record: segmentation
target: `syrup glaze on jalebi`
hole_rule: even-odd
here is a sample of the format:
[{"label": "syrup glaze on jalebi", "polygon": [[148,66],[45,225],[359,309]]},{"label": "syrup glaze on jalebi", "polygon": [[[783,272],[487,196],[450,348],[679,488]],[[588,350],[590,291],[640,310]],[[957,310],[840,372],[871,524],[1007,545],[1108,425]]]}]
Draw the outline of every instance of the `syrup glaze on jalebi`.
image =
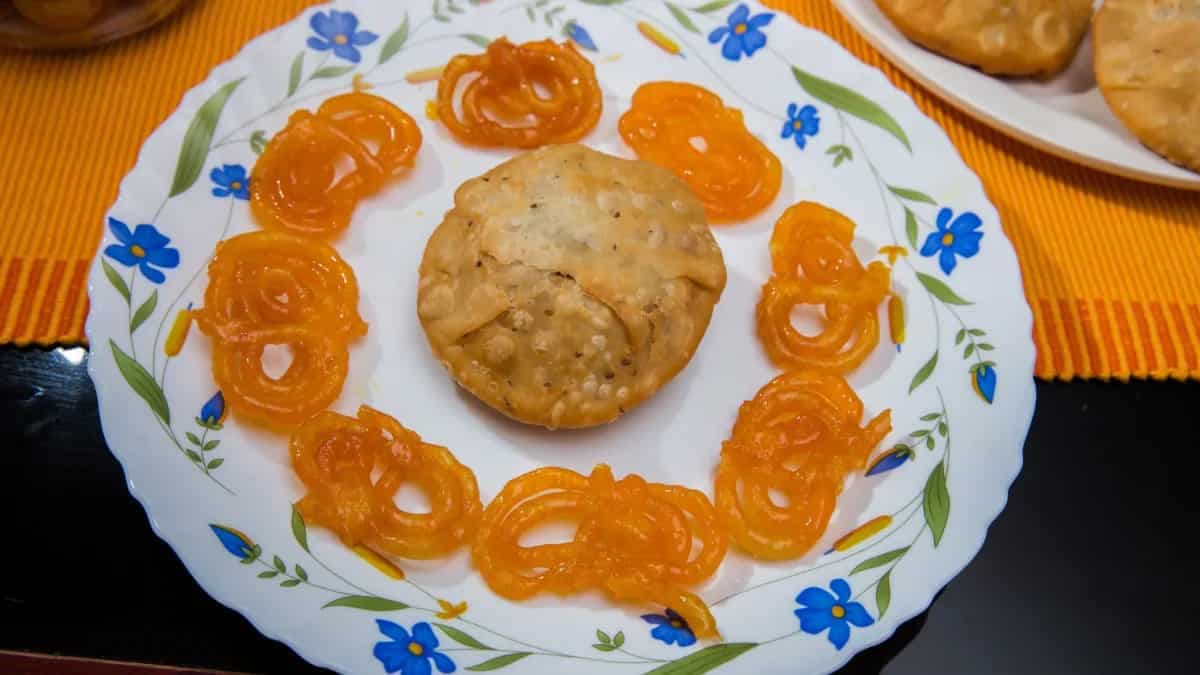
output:
[{"label": "syrup glaze on jalebi", "polygon": [[592,64],[569,43],[559,44],[546,40],[515,45],[502,37],[491,42],[485,53],[477,55],[456,55],[443,69],[437,89],[437,116],[452,134],[462,142],[482,146],[528,148],[579,140],[596,125],[602,110],[602,96]]},{"label": "syrup glaze on jalebi", "polygon": [[[793,559],[806,553],[824,533],[847,474],[863,468],[873,448],[891,431],[890,411],[885,411],[860,428],[864,405],[840,375],[797,370],[777,377],[741,406],[731,437],[723,445],[715,482],[715,501],[720,521],[736,543],[753,557],[766,560]],[[769,492],[776,490],[788,499],[786,506],[774,502]]]},{"label": "syrup glaze on jalebi", "polygon": [[293,113],[286,127],[272,138],[255,164],[250,188],[252,212],[262,226],[308,237],[326,238],[341,232],[348,224],[359,201],[377,192],[387,179],[409,169],[422,142],[422,134],[411,116],[381,97],[355,92],[328,99],[315,113],[303,110]]},{"label": "syrup glaze on jalebi", "polygon": [[631,108],[619,120],[619,131],[640,158],[669,169],[685,181],[704,205],[709,219],[714,222],[727,222],[745,219],[769,205],[778,194],[783,179],[780,160],[760,141],[747,130],[740,110],[726,107],[718,96],[697,85],[675,82],[653,82],[640,86],[634,95]]},{"label": "syrup glaze on jalebi", "polygon": [[[771,360],[782,369],[812,369],[844,374],[861,365],[877,345],[879,338],[878,308],[890,291],[890,270],[880,262],[874,262],[864,268],[852,247],[855,225],[842,214],[812,202],[801,202],[788,209],[776,223],[770,246],[774,274],[764,286],[756,315],[757,333]],[[800,304],[824,307],[824,329],[814,337],[802,334],[792,325],[792,309]]]},{"label": "syrup glaze on jalebi", "polygon": [[[366,325],[357,313],[358,290],[353,271],[328,244],[277,232],[252,232],[221,242],[209,267],[210,282],[205,294],[205,306],[192,313],[200,329],[214,339],[213,376],[234,414],[273,427],[293,427],[329,405],[340,395],[348,370],[348,341],[366,333]],[[268,345],[284,345],[291,351],[291,362],[281,377],[273,378],[265,372],[262,359]]]},{"label": "syrup glaze on jalebi", "polygon": [[[715,620],[702,600],[681,587],[703,581],[714,573],[727,551],[727,537],[718,525],[713,507],[704,493],[679,486],[649,483],[633,473],[617,482],[608,466],[600,464],[586,477],[568,469],[551,467],[534,470],[510,481],[487,507],[473,549],[474,563],[492,590],[509,599],[522,600],[544,591],[566,596],[587,589],[602,589],[615,601],[647,603],[672,608],[682,616],[698,637],[717,636]],[[578,525],[574,538],[569,542],[522,546],[521,537],[549,522],[570,522]]]},{"label": "syrup glaze on jalebi", "polygon": [[[419,436],[388,415],[363,405],[355,419],[325,410],[305,422],[292,435],[290,446],[293,467],[309,491],[296,505],[307,523],[331,529],[349,547],[364,545],[375,551],[412,559],[431,559],[445,556],[466,543],[479,525],[482,507],[474,474],[446,448],[423,442]],[[428,513],[413,513],[399,509],[394,500],[398,489],[407,482],[419,486],[431,505]]]}]

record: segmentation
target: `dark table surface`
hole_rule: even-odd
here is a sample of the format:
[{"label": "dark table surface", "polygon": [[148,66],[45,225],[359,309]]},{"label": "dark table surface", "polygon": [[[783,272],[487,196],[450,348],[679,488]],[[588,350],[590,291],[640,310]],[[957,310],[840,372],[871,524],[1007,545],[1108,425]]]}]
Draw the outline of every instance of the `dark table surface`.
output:
[{"label": "dark table surface", "polygon": [[[1199,499],[1193,494],[1200,471],[1200,384],[1168,382],[1082,383],[1039,383],[1037,411],[1026,446],[1024,469],[1012,489],[1008,506],[992,527],[981,553],[939,596],[927,612],[903,625],[889,641],[858,655],[842,672],[904,674],[1013,673],[1089,674],[1195,672],[1194,646],[1200,577],[1182,545],[1196,532]],[[0,579],[0,649],[265,673],[317,673],[284,646],[260,635],[240,615],[209,598],[190,577],[171,549],[151,532],[144,512],[127,492],[120,467],[105,447],[83,351],[0,348],[0,502],[6,522]]]}]

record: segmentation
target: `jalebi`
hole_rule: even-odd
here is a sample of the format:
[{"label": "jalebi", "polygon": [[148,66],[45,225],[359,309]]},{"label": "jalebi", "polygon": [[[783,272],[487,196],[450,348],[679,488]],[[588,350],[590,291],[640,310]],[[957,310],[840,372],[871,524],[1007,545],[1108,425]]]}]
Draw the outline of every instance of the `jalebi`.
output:
[{"label": "jalebi", "polygon": [[[423,442],[419,436],[388,415],[363,405],[354,419],[326,410],[309,419],[293,433],[290,444],[293,467],[309,491],[296,505],[308,524],[330,528],[349,547],[364,545],[375,551],[412,559],[441,558],[464,544],[477,529],[482,511],[476,480],[470,469],[458,462],[449,449]],[[402,510],[393,502],[398,488],[405,483],[417,484],[431,503],[429,513],[413,513]]]},{"label": "jalebi", "polygon": [[[249,420],[274,427],[295,426],[332,403],[340,394],[348,372],[348,341],[366,333],[366,325],[358,314],[358,288],[352,270],[328,244],[276,232],[252,232],[222,242],[209,266],[210,283],[205,294],[205,306],[191,313],[201,331],[213,338],[213,375],[233,413]],[[280,378],[271,378],[261,360],[269,345],[285,346],[291,351],[291,362]]]},{"label": "jalebi", "polygon": [[[835,211],[811,202],[801,202],[788,209],[776,223],[770,246],[774,274],[764,286],[756,314],[757,332],[770,359],[783,369],[814,369],[846,374],[862,364],[879,342],[878,308],[890,292],[890,271],[883,263],[873,262],[864,269],[853,249],[854,223]],[[814,337],[802,334],[792,325],[792,310],[800,304],[824,307],[824,329]]]},{"label": "jalebi", "polygon": [[198,321],[209,326],[207,332],[215,334],[217,324],[241,323],[258,326],[307,325],[337,335],[356,337],[365,334],[366,326],[358,312],[359,291],[353,270],[332,247],[322,242],[282,233],[269,231],[243,234],[221,242],[208,269],[209,283],[204,295],[204,307],[193,312]]},{"label": "jalebi", "polygon": [[546,40],[515,45],[502,37],[491,42],[485,53],[477,55],[456,55],[441,72],[437,93],[437,117],[457,139],[473,145],[499,147],[532,148],[548,144],[571,142],[580,139],[596,125],[602,110],[602,95],[592,64],[569,43],[559,44]]},{"label": "jalebi", "polygon": [[[702,599],[680,587],[704,581],[714,573],[727,551],[727,541],[709,499],[698,491],[679,486],[649,483],[633,473],[617,482],[608,466],[600,464],[586,477],[569,469],[549,467],[535,470],[511,480],[487,507],[473,549],[473,561],[490,587],[505,598],[521,600],[546,591],[565,596],[588,589],[603,589],[613,600],[654,604],[676,610],[698,637],[717,636],[716,622]],[[570,542],[522,546],[522,536],[549,522],[571,522],[579,526]]]},{"label": "jalebi", "polygon": [[[828,373],[796,371],[778,376],[742,405],[729,440],[724,443],[715,481],[715,502],[720,521],[738,545],[754,557],[767,560],[793,559],[804,554],[819,540],[828,524],[846,475],[863,468],[873,448],[891,431],[890,411],[885,411],[860,428],[864,405],[842,377]],[[778,504],[769,495],[773,489],[788,499],[785,505]]]},{"label": "jalebi", "polygon": [[727,107],[717,95],[697,85],[675,82],[653,82],[642,85],[634,94],[631,107],[619,120],[619,132],[640,158],[667,168],[684,180],[704,205],[709,219],[715,222],[729,222],[744,219],[762,210],[774,200],[781,188],[782,170],[780,160],[745,127],[741,111]]},{"label": "jalebi", "polygon": [[382,98],[362,93],[351,93],[329,99],[314,113],[304,110],[293,113],[286,126],[270,140],[255,165],[250,186],[252,211],[259,223],[265,227],[308,237],[329,237],[342,231],[348,224],[360,200],[376,192],[388,178],[410,167],[423,138],[413,118]]}]

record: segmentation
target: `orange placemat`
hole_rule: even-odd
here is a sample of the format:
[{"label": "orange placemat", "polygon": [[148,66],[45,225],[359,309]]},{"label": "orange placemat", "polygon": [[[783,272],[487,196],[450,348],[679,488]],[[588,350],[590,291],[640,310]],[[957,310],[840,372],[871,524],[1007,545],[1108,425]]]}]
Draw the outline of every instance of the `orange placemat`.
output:
[{"label": "orange placemat", "polygon": [[[910,93],[924,111],[945,128],[969,165],[981,176],[1021,260],[1027,297],[1034,311],[1039,377],[1056,377],[1200,377],[1200,194],[1151,186],[1095,172],[1034,150],[991,130],[936,99],[889,64],[846,23],[827,0],[772,0],[771,4],[792,14],[801,22],[832,35],[863,61],[882,69],[896,86]],[[86,276],[106,211],[115,198],[119,181],[132,167],[143,139],[173,111],[183,93],[257,34],[291,18],[315,0],[201,0],[156,30],[101,50],[50,56],[7,53],[0,54],[0,181],[0,343],[79,343],[86,313]]]}]

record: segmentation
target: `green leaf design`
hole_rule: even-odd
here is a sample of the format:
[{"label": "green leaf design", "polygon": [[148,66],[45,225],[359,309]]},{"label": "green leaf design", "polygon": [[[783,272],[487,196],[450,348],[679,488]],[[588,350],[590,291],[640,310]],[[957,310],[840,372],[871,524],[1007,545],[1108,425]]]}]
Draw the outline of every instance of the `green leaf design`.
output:
[{"label": "green leaf design", "polygon": [[965,338],[967,334],[967,329],[961,329],[956,333],[955,340],[955,344],[956,346],[962,343]]},{"label": "green leaf design", "polygon": [[281,582],[279,586],[286,588],[292,588],[300,585],[301,581],[298,579],[288,579]]},{"label": "green leaf design", "polygon": [[692,11],[703,13],[708,13],[717,11],[723,9],[733,3],[735,0],[715,0],[692,9]]},{"label": "green leaf design", "polygon": [[994,351],[994,346],[989,343],[979,343],[977,346],[978,349],[982,351]]},{"label": "green leaf design", "polygon": [[202,450],[206,452],[210,451],[216,448],[220,444],[220,440],[211,440],[204,443]]},{"label": "green leaf design", "polygon": [[734,659],[749,650],[757,646],[757,643],[725,643],[711,646],[660,666],[643,674],[646,675],[699,675],[710,671]]},{"label": "green leaf design", "polygon": [[905,207],[905,222],[906,236],[911,247],[914,251],[918,249],[918,224],[914,213],[909,208]]},{"label": "green leaf design", "polygon": [[536,15],[534,11],[531,7],[527,6],[526,5],[525,10],[526,15],[530,22],[536,22]]},{"label": "green leaf design", "polygon": [[170,425],[170,413],[168,404],[161,389],[147,370],[138,362],[123,351],[114,341],[110,339],[110,346],[118,369],[135,393],[147,403],[153,413],[165,424]]},{"label": "green leaf design", "polygon": [[882,618],[886,613],[890,605],[891,596],[890,577],[891,571],[889,570],[880,580],[876,588],[876,602],[878,610],[877,619]]},{"label": "green leaf design", "polygon": [[308,576],[306,571],[300,564],[295,564],[294,567],[295,576],[304,581],[308,581]]},{"label": "green leaf design", "polygon": [[699,29],[681,8],[669,2],[664,3],[674,18],[686,29],[697,34],[702,33]]},{"label": "green leaf design", "polygon": [[222,111],[229,98],[245,78],[239,78],[221,87],[200,107],[185,133],[176,166],[169,197],[173,197],[185,191],[192,186],[199,176],[208,154],[213,134]]},{"label": "green leaf design", "polygon": [[909,201],[924,202],[932,205],[936,205],[936,201],[926,194],[916,190],[898,187],[889,185],[888,188],[892,193],[901,198]]},{"label": "green leaf design", "polygon": [[257,130],[250,136],[249,143],[253,152],[257,155],[261,155],[264,150],[268,140],[265,131],[261,130]]},{"label": "green leaf design", "polygon": [[186,456],[194,462],[197,463],[202,463],[202,457],[196,452],[189,449],[185,451]]},{"label": "green leaf design", "polygon": [[920,420],[928,422],[928,421],[932,421],[939,418],[941,414],[937,412],[931,412],[920,417]]},{"label": "green leaf design", "polygon": [[487,646],[468,634],[454,627],[440,623],[434,623],[433,625],[440,629],[448,637],[452,640],[460,644],[474,649],[494,651],[492,647]]},{"label": "green leaf design", "polygon": [[938,361],[939,352],[935,351],[929,359],[914,376],[910,384],[909,391],[910,394],[928,379],[935,369]]},{"label": "green leaf design", "polygon": [[976,345],[973,343],[967,345],[965,349],[964,348],[963,358],[969,358],[972,353],[974,353]]},{"label": "green leaf design", "polygon": [[147,299],[135,312],[131,319],[129,328],[131,335],[149,318],[154,311],[157,305],[158,297],[157,289],[155,289]]},{"label": "green leaf design", "polygon": [[610,637],[605,631],[598,629],[597,628],[595,633],[598,641],[604,644],[611,644],[612,641]]},{"label": "green leaf design", "polygon": [[200,438],[192,432],[188,431],[189,432],[185,432],[185,437],[188,441],[194,445],[198,446],[202,445]]},{"label": "green leaf design", "polygon": [[475,672],[482,672],[495,670],[503,668],[531,655],[531,652],[515,652],[495,657],[472,666],[466,667],[465,670]]},{"label": "green leaf design", "polygon": [[969,334],[976,337],[981,337],[986,335],[986,331],[977,328],[973,328],[968,330]]},{"label": "green leaf design", "polygon": [[212,470],[217,468],[223,464],[224,460],[223,458],[217,458],[207,463],[207,469]]},{"label": "green leaf design", "polygon": [[273,558],[273,567],[281,573],[286,573],[286,566],[282,560],[277,554]]},{"label": "green leaf design", "polygon": [[860,572],[880,567],[900,558],[906,554],[909,549],[907,546],[868,559],[860,563],[850,571],[850,576]]},{"label": "green leaf design", "polygon": [[301,51],[294,58],[290,66],[289,79],[287,93],[288,99],[295,94],[301,82],[305,52]]},{"label": "green leaf design", "polygon": [[491,41],[489,38],[478,34],[470,33],[464,33],[459,36],[473,43],[482,48],[487,48]]},{"label": "green leaf design", "polygon": [[566,9],[562,6],[557,6],[548,11],[544,16],[544,19],[548,27],[553,28],[557,15]]},{"label": "green leaf design", "polygon": [[125,300],[128,305],[131,301],[131,292],[126,282],[120,275],[105,259],[101,258],[101,264],[105,275],[110,283]]},{"label": "green leaf design", "polygon": [[400,26],[392,33],[388,37],[381,48],[378,63],[381,65],[385,63],[401,50],[407,41],[409,34],[409,19],[407,11]]},{"label": "green leaf design", "polygon": [[307,533],[306,524],[301,513],[293,506],[291,521],[291,529],[295,539],[302,549],[308,552],[309,548],[307,541]]},{"label": "green leaf design", "polygon": [[618,631],[613,637],[613,645],[618,648],[622,647],[625,642],[625,637],[622,631]]},{"label": "green leaf design", "polygon": [[933,436],[927,436],[925,442],[926,448],[932,451],[935,447],[935,442]]},{"label": "green leaf design", "polygon": [[873,101],[852,90],[830,81],[825,80],[793,66],[793,74],[802,88],[812,96],[844,112],[876,126],[891,134],[901,142],[911,153],[912,149],[908,137],[893,117]]},{"label": "green leaf design", "polygon": [[355,69],[355,66],[328,66],[318,70],[311,75],[309,79],[325,79],[338,77],[346,74]]},{"label": "green leaf design", "polygon": [[939,545],[945,530],[950,509],[950,496],[947,488],[944,459],[935,468],[930,474],[924,489],[923,502],[923,509],[926,522],[930,529],[935,548]]},{"label": "green leaf design", "polygon": [[917,271],[917,276],[919,280],[926,289],[938,299],[947,304],[960,305],[970,305],[974,303],[964,299],[955,293],[947,284],[936,278]]},{"label": "green leaf design", "polygon": [[387,612],[407,609],[410,605],[400,602],[375,596],[355,595],[347,595],[331,601],[322,606],[322,609],[337,607],[344,607],[373,612]]},{"label": "green leaf design", "polygon": [[274,577],[278,575],[278,572],[273,570],[269,570],[267,571],[263,571],[256,576],[261,579],[269,579]]},{"label": "green leaf design", "polygon": [[918,430],[909,434],[914,438],[923,438],[929,435],[930,431],[928,430]]},{"label": "green leaf design", "polygon": [[945,438],[948,434],[948,426],[944,421],[938,423],[937,428],[938,434]]},{"label": "green leaf design", "polygon": [[616,647],[610,644],[596,643],[591,646],[595,649],[604,652],[611,652],[616,650]]}]

